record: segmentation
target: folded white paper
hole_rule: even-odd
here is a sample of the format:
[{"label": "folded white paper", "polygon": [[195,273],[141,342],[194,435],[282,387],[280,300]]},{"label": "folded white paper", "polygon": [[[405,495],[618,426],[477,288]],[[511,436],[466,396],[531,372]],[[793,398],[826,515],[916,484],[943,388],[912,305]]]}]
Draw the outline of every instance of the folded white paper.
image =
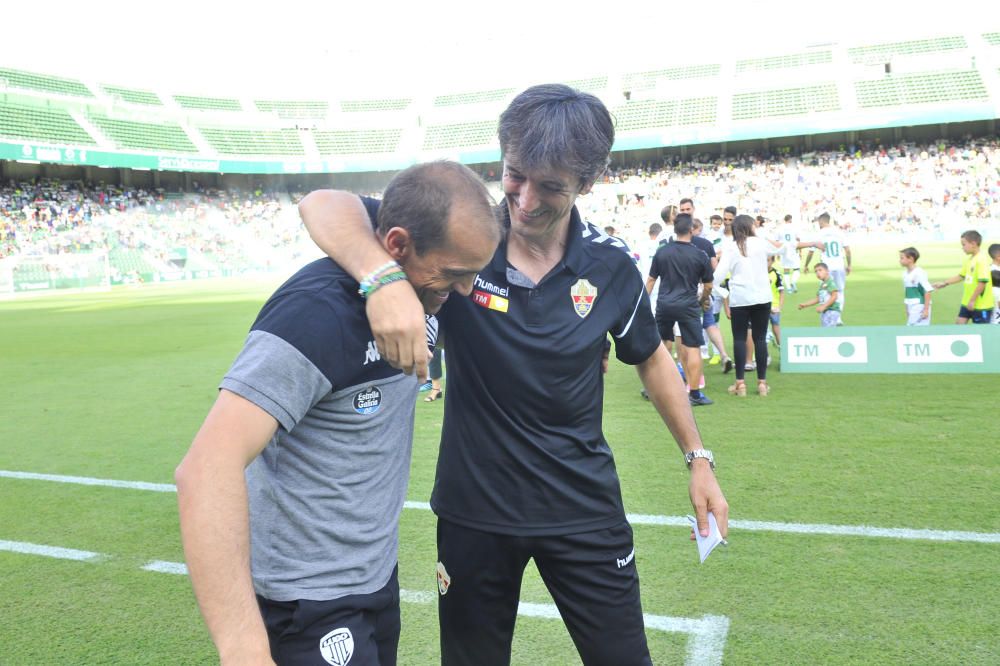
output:
[{"label": "folded white paper", "polygon": [[697,522],[695,518],[691,516],[687,516],[693,528],[701,563],[703,563],[708,556],[718,545],[726,543],[719,531],[718,525],[713,513],[708,512],[709,532],[708,536],[702,537],[697,527]]}]

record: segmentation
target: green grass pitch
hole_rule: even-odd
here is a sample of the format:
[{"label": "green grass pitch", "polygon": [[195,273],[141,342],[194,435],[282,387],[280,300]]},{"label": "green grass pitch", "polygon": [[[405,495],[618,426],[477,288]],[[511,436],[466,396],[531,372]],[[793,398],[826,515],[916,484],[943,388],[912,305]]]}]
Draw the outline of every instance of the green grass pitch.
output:
[{"label": "green grass pitch", "polygon": [[[707,393],[718,402],[695,412],[707,447],[714,449],[734,520],[1000,533],[997,376],[986,375],[785,375],[771,369],[772,396],[739,400],[724,394],[729,378],[709,367]],[[991,664],[999,661],[1000,544],[732,530],[729,544],[700,565],[685,527],[636,525],[636,547],[645,613],[676,618],[727,617],[730,623],[723,654],[725,664]],[[0,301],[0,470],[167,483],[213,400],[218,380],[232,361],[261,303],[281,280],[205,282]],[[174,494],[0,477],[0,540],[92,551],[102,557],[80,562],[0,550],[0,664],[197,664],[217,660],[185,577],[141,570],[150,561],[182,562]],[[617,460],[628,512],[681,517],[689,512],[684,463],[657,415],[641,397],[634,370],[614,361],[606,378],[605,430]],[[904,323],[897,246],[858,248],[848,286],[845,320],[851,325]],[[434,589],[434,516],[426,510],[407,509],[401,521],[400,582],[404,589],[429,595]],[[519,616],[514,645],[514,664],[578,664],[568,633],[559,620]],[[409,499],[426,502],[431,488],[443,404],[419,402]],[[431,664],[439,660],[434,604],[404,602],[400,664]],[[688,656],[688,634],[647,629],[655,664],[682,663]],[[957,241],[921,249],[932,281],[955,274],[962,258]],[[802,275],[799,294],[788,296],[783,324],[817,326],[816,313],[793,306],[813,296],[814,275]],[[962,287],[956,285],[936,294],[932,321],[952,324]],[[521,598],[529,603],[552,603],[536,573],[529,569]]]}]

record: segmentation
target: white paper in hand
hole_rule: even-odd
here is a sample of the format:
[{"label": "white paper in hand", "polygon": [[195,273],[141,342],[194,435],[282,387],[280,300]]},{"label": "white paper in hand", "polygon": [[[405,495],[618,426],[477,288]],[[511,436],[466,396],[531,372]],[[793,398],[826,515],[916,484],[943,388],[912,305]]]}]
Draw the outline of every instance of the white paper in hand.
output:
[{"label": "white paper in hand", "polygon": [[701,563],[703,563],[709,555],[718,545],[726,543],[719,531],[718,525],[713,513],[708,513],[709,532],[708,536],[702,537],[697,527],[697,523],[694,517],[688,516],[694,532]]}]

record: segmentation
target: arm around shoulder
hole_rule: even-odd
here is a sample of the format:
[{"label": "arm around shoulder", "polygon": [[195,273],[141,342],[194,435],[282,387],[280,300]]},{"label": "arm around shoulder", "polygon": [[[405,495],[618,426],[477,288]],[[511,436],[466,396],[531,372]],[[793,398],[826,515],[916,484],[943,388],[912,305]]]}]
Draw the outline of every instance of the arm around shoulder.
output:
[{"label": "arm around shoulder", "polygon": [[[349,192],[334,190],[317,190],[304,197],[299,204],[300,216],[313,241],[339,265],[359,282],[393,259],[375,235],[367,209],[359,197]],[[424,324],[424,310],[409,282],[401,281],[380,288],[367,303],[366,310],[371,328],[381,355],[387,362],[409,374],[415,373],[421,378],[426,378],[428,358]]]},{"label": "arm around shoulder", "polygon": [[310,193],[299,202],[298,209],[303,223],[315,244],[358,281],[390,259],[389,255],[375,237],[368,212],[358,195],[349,192],[337,190],[317,190]]}]

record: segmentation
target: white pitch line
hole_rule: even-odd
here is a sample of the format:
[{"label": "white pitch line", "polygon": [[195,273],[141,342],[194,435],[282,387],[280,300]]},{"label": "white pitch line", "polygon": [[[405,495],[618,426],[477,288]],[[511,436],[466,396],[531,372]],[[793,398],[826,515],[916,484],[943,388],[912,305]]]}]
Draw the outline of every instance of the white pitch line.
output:
[{"label": "white pitch line", "polygon": [[[712,666],[721,664],[729,626],[729,619],[724,616],[706,615],[700,618],[669,617],[645,613],[643,617],[646,628],[672,633],[683,633],[689,635],[685,663],[691,666]],[[554,604],[535,603],[520,601],[517,612],[518,616],[548,619],[561,619],[561,615]],[[155,560],[145,565],[141,569],[156,572],[183,575],[187,573],[186,564]],[[435,602],[437,596],[432,592],[400,589],[400,600],[405,603],[429,604]]]},{"label": "white pitch line", "polygon": [[[734,519],[729,522],[730,527],[738,530],[787,533],[878,538],[889,538],[905,540],[948,542],[966,542],[1000,544],[1000,533],[906,528],[884,528],[869,526],[791,523]],[[0,470],[0,478],[47,481],[72,484],[163,492],[177,492],[174,484],[164,484],[83,477]],[[690,527],[686,516],[671,516],[644,514],[627,514],[627,518],[632,525]],[[429,502],[407,501],[403,504],[405,509],[430,511]]]},{"label": "white pitch line", "polygon": [[43,556],[61,559],[80,561],[91,561],[100,557],[100,553],[22,542],[0,540],[0,551]]},{"label": "white pitch line", "polygon": [[92,486],[100,486],[160,492],[176,492],[176,487],[172,484],[163,484],[143,482],[111,480],[87,477],[69,476],[0,470],[0,477],[27,480],[36,480]]},{"label": "white pitch line", "polygon": [[142,570],[153,572],[180,575],[187,575],[188,571],[185,563],[181,563],[157,560],[153,560],[141,567]]}]

